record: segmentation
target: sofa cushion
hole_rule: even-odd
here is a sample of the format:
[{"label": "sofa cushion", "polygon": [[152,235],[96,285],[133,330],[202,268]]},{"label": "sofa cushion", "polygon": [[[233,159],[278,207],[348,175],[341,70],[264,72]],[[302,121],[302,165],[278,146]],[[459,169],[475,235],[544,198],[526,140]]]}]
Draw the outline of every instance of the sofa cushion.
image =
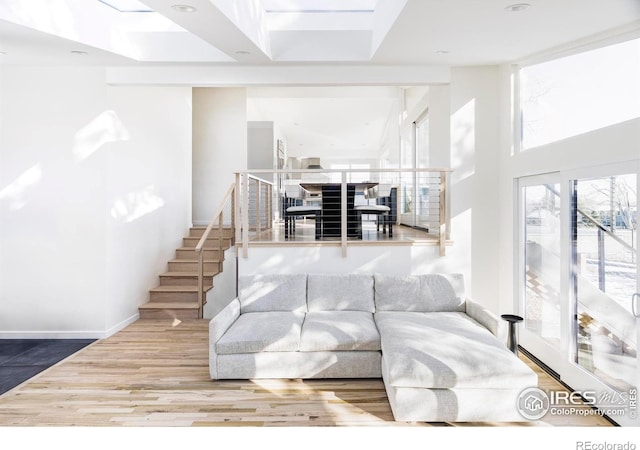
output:
[{"label": "sofa cushion", "polygon": [[485,388],[510,389],[534,386],[537,380],[535,373],[490,332],[463,313],[450,312],[428,313],[404,312],[377,312],[374,317],[381,336],[381,344],[388,375],[386,382],[395,387],[434,388],[440,389],[457,388]]},{"label": "sofa cushion", "polygon": [[291,275],[263,275],[243,276],[238,278],[238,297],[240,301],[241,313],[254,312],[283,311],[296,312],[306,312],[307,308],[306,303],[306,290],[307,278],[305,274],[295,274]]},{"label": "sofa cushion", "polygon": [[252,353],[265,351],[272,352],[295,351],[299,349],[301,329],[304,318],[304,313],[284,312],[258,312],[242,314],[231,326],[221,339],[216,343],[216,350],[218,354]]},{"label": "sofa cushion", "polygon": [[375,312],[373,284],[373,278],[371,275],[355,274],[345,275],[335,274],[308,274],[308,311],[365,311],[370,313]]},{"label": "sofa cushion", "polygon": [[380,350],[380,336],[374,321],[372,313],[360,311],[319,311],[307,313],[302,329],[300,351],[331,351],[336,350],[340,351],[361,350]]},{"label": "sofa cushion", "polygon": [[374,274],[375,304],[376,311],[403,311],[426,312],[446,312],[465,311],[464,285],[462,275],[458,274],[445,275],[439,274],[417,275],[400,276],[396,275]]}]

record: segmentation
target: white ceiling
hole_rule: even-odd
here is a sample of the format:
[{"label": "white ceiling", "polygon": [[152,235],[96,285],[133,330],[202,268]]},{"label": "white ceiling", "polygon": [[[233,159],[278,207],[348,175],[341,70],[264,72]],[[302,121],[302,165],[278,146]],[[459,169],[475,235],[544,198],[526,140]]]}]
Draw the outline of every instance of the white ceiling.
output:
[{"label": "white ceiling", "polygon": [[3,64],[74,63],[68,52],[77,48],[88,52],[82,63],[117,65],[148,63],[183,64],[205,63],[234,64],[349,63],[414,65],[418,64],[479,65],[509,62],[597,36],[639,29],[640,24],[640,2],[636,0],[524,0],[532,6],[519,12],[509,12],[504,8],[520,0],[179,0],[196,8],[195,12],[187,13],[174,10],[177,0],[117,0],[152,10],[157,12],[120,12],[104,3],[116,0],[1,0],[0,5],[0,50]]},{"label": "white ceiling", "polygon": [[[0,0],[0,65],[88,65],[137,67],[190,66],[243,67],[317,67],[319,71],[338,70],[341,65],[369,67],[490,65],[517,61],[550,51],[575,47],[597,39],[640,33],[640,1],[634,0],[179,0],[194,7],[195,12],[181,12],[172,7],[178,0],[116,0],[122,9],[149,10],[153,12],[121,12],[106,4],[115,0]],[[316,147],[335,155],[365,153],[379,144],[392,110],[397,110],[397,88],[355,88],[249,89],[248,118],[276,121],[288,137],[290,154],[314,157]],[[509,12],[506,7],[524,1],[531,6],[519,12]]]}]

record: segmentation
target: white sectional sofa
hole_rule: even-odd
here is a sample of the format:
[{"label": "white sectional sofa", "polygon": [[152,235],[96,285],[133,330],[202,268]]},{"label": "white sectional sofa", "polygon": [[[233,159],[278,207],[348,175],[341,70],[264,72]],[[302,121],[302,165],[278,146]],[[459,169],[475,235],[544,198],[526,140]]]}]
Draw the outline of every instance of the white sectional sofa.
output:
[{"label": "white sectional sofa", "polygon": [[462,276],[436,274],[408,276],[382,275],[293,274],[239,277],[238,297],[210,321],[210,375],[214,379],[296,378],[382,378],[384,383],[395,419],[401,421],[523,421],[517,410],[517,397],[524,389],[537,386],[537,375],[505,347],[506,325],[497,316],[465,297]]}]

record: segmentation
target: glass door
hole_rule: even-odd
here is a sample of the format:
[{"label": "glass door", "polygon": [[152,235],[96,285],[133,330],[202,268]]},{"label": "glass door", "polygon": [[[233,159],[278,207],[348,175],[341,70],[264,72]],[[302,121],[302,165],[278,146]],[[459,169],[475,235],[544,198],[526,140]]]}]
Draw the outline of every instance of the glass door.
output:
[{"label": "glass door", "polygon": [[565,348],[563,337],[562,317],[566,314],[566,303],[562,300],[567,289],[568,270],[562,262],[564,257],[562,245],[563,236],[562,217],[564,203],[561,194],[560,174],[543,175],[519,180],[521,237],[520,280],[520,310],[524,319],[520,332],[520,342],[526,348],[548,364],[558,365],[562,360]]},{"label": "glass door", "polygon": [[519,312],[525,319],[520,329],[520,344],[546,365],[601,413],[605,414],[620,425],[640,425],[637,406],[637,390],[640,385],[640,365],[638,355],[638,345],[640,333],[640,277],[637,246],[639,235],[637,222],[638,163],[523,178],[518,181],[520,237],[519,278]]},{"label": "glass door", "polygon": [[638,333],[637,302],[639,287],[637,241],[638,243],[637,204],[638,180],[637,171],[631,172],[627,170],[614,172],[603,176],[577,177],[570,180],[571,196],[571,229],[572,241],[571,262],[572,272],[573,324],[572,335],[573,361],[583,372],[574,376],[577,382],[599,393],[599,406],[617,416],[611,418],[621,424],[638,424],[635,406],[640,370],[638,362]]}]

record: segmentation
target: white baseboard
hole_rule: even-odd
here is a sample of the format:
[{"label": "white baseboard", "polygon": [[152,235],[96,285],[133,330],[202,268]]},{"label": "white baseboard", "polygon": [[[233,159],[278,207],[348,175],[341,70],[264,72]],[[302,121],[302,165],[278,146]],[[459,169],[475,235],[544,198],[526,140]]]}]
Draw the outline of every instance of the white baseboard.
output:
[{"label": "white baseboard", "polygon": [[101,338],[105,338],[109,337],[125,328],[136,321],[140,318],[139,312],[138,312],[107,330]]},{"label": "white baseboard", "polygon": [[105,331],[92,331],[88,330],[80,331],[18,331],[0,332],[0,339],[103,339],[113,335],[127,326],[139,319],[139,313],[137,313],[124,320]]}]

